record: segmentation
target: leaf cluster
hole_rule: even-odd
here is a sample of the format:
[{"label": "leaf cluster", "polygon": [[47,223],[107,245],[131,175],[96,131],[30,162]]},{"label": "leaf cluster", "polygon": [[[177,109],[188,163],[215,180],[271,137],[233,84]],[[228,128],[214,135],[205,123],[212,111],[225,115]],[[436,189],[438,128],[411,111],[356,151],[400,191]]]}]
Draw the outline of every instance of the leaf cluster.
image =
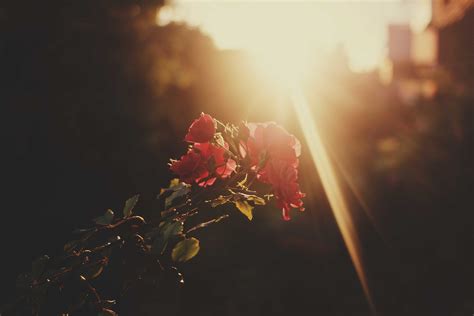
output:
[{"label": "leaf cluster", "polygon": [[[183,282],[178,266],[194,258],[200,251],[200,241],[194,236],[188,236],[196,231],[218,223],[230,215],[219,211],[230,204],[252,221],[254,206],[265,205],[266,201],[251,190],[247,173],[241,173],[216,190],[203,190],[173,179],[168,187],[161,190],[157,197],[162,203],[162,211],[151,214],[149,219],[144,219],[136,209],[139,204],[139,194],[135,195],[126,200],[122,210],[117,213],[110,209],[106,210],[104,214],[93,219],[91,227],[78,229],[73,232],[74,238],[64,245],[62,254],[55,257],[42,256],[33,261],[31,271],[22,274],[18,277],[16,285],[19,300],[2,308],[2,315],[15,315],[19,312],[36,315],[83,313],[101,315],[116,315],[115,309],[120,298],[141,284],[158,288],[163,282],[164,275],[171,271],[177,275],[179,284]],[[120,288],[120,296],[106,298],[102,297],[99,287],[102,275],[109,279],[112,274]],[[186,228],[188,222],[200,212],[207,216],[213,214],[211,218],[194,220],[191,227]]]}]

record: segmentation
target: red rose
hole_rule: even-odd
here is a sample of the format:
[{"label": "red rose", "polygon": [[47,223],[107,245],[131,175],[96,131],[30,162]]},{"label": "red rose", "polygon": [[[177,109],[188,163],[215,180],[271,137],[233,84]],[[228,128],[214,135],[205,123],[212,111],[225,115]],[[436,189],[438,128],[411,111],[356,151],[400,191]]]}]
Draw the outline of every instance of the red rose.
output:
[{"label": "red rose", "polygon": [[225,148],[216,146],[210,143],[195,143],[194,148],[198,150],[203,158],[206,162],[208,166],[212,164],[214,168],[213,172],[215,176],[207,180],[202,186],[212,185],[215,181],[217,177],[222,178],[226,178],[230,176],[234,172],[236,167],[236,163],[233,159],[227,158],[225,154],[228,147],[227,143],[225,143]]},{"label": "red rose", "polygon": [[259,175],[259,180],[272,186],[272,191],[275,196],[277,204],[282,210],[283,219],[290,220],[289,211],[293,208],[298,208],[302,211],[304,210],[301,198],[302,198],[306,195],[301,192],[297,180],[297,166],[280,159],[271,159],[261,171]]},{"label": "red rose", "polygon": [[239,132],[238,134],[239,138],[243,140],[247,140],[250,135],[250,131],[249,128],[245,122],[241,122],[238,127]]},{"label": "red rose", "polygon": [[172,161],[170,169],[179,176],[180,180],[186,183],[190,184],[194,182],[198,182],[207,177],[208,177],[209,173],[203,160],[200,154],[192,149],[190,149],[187,154],[183,155],[179,160]]},{"label": "red rose", "polygon": [[235,170],[236,166],[236,162],[232,159],[226,157],[226,148],[219,147],[209,143],[195,143],[193,147],[189,150],[187,154],[182,156],[180,160],[172,161],[170,169],[180,177],[180,180],[186,183],[191,184],[195,182],[204,187],[213,185],[217,178],[228,178]]},{"label": "red rose", "polygon": [[252,166],[258,168],[264,159],[281,159],[287,161],[292,164],[297,164],[297,158],[300,154],[300,145],[298,140],[281,127],[273,122],[258,124],[249,122],[248,127],[250,131],[250,136],[247,141],[247,150]]},{"label": "red rose", "polygon": [[216,126],[214,120],[211,116],[207,114],[201,113],[200,117],[194,120],[190,126],[187,134],[185,137],[185,141],[196,143],[204,143],[210,141],[213,137],[216,131]]},{"label": "red rose", "polygon": [[244,158],[248,155],[251,167],[257,174],[257,179],[264,183],[270,184],[278,206],[282,209],[284,220],[290,220],[289,211],[293,208],[298,208],[303,211],[303,203],[301,199],[305,196],[300,190],[297,180],[298,173],[297,169],[298,165],[298,157],[300,154],[300,144],[298,140],[284,129],[273,122],[259,124],[250,123],[245,126],[241,126],[239,130],[243,128],[243,135],[246,135],[248,130],[248,139],[241,140],[240,147],[241,153]]}]

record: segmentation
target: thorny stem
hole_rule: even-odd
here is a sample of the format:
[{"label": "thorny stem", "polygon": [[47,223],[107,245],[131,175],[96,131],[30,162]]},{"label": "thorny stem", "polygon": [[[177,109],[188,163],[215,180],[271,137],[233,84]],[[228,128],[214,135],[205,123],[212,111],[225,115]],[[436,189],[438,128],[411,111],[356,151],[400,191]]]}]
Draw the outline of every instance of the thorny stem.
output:
[{"label": "thorny stem", "polygon": [[92,293],[96,301],[96,304],[100,304],[102,301],[102,300],[96,289],[96,288],[93,287],[86,279],[82,277],[82,278],[80,279],[84,281],[89,292]]}]

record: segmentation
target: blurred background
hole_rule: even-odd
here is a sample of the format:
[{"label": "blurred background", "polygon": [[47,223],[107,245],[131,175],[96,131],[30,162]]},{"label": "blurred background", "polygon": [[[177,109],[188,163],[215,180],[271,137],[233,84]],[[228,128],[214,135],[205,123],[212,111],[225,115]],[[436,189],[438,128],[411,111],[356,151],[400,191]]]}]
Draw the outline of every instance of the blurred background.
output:
[{"label": "blurred background", "polygon": [[[361,245],[361,254],[377,315],[473,315],[474,309],[473,121],[474,81],[474,0],[325,1],[228,1],[98,0],[5,1],[0,4],[0,100],[2,110],[3,162],[2,216],[0,222],[1,275],[1,303],[11,299],[16,277],[37,255],[58,253],[74,228],[81,227],[108,208],[119,209],[125,199],[136,193],[142,193],[141,208],[151,207],[158,191],[172,179],[167,166],[168,158],[181,156],[187,146],[181,141],[192,119],[204,111],[223,121],[276,121],[303,141],[299,180],[306,195],[306,212],[293,212],[291,222],[284,222],[275,207],[257,209],[251,224],[236,211],[231,220],[198,233],[203,246],[199,255],[184,268],[185,284],[163,310],[170,315],[370,315],[370,310],[309,150],[314,139],[304,137],[309,128],[316,126],[353,219]],[[309,114],[305,123],[298,119],[289,86],[296,84],[301,91]],[[136,315],[156,314],[144,306]]]}]

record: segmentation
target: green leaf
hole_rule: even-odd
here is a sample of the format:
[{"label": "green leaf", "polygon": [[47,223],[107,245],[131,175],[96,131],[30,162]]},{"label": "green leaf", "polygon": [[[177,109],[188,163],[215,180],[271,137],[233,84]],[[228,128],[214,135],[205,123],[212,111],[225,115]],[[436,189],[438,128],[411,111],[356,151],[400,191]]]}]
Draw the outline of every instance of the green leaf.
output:
[{"label": "green leaf", "polygon": [[185,239],[176,244],[172,251],[172,260],[176,262],[185,262],[191,259],[195,256],[196,256],[200,249],[199,242],[200,241],[193,237],[191,238]]},{"label": "green leaf", "polygon": [[165,199],[165,209],[167,209],[173,205],[174,200],[183,196],[184,196],[190,192],[190,186],[182,182],[181,182],[169,189],[172,191],[171,195],[166,198]]},{"label": "green leaf", "polygon": [[254,204],[252,205],[264,205],[266,204],[265,199],[256,195],[252,194],[240,193],[236,193],[230,190],[234,195],[234,199],[237,200],[243,200],[250,201]]},{"label": "green leaf", "polygon": [[152,245],[152,252],[156,254],[162,254],[166,248],[168,242],[171,238],[182,234],[184,228],[182,222],[177,221],[173,222],[168,221],[166,222],[162,222],[159,226],[158,235],[155,239]]},{"label": "green leaf", "polygon": [[180,183],[180,180],[177,178],[175,178],[171,180],[168,188],[162,188],[160,191],[159,197],[160,196],[164,194],[164,193],[168,192]]},{"label": "green leaf", "polygon": [[209,203],[210,201],[211,205],[213,208],[224,204],[228,202],[232,199],[232,195],[224,196],[220,195],[220,196],[212,200],[208,201]]},{"label": "green leaf", "polygon": [[172,188],[180,184],[180,180],[177,178],[175,178],[171,180],[170,183],[169,188]]},{"label": "green leaf", "polygon": [[178,221],[173,221],[175,222],[163,222],[159,224],[161,234],[166,237],[169,238],[173,236],[181,234],[183,231],[183,223]]},{"label": "green leaf", "polygon": [[256,205],[265,205],[266,203],[264,199],[255,195],[248,195],[246,196],[247,200],[251,201]]},{"label": "green leaf", "polygon": [[123,211],[124,218],[126,218],[132,215],[132,212],[139,199],[139,194],[137,194],[126,200],[125,205]]},{"label": "green leaf", "polygon": [[114,212],[110,209],[108,209],[103,216],[100,216],[96,218],[93,220],[96,224],[101,225],[108,225],[112,223],[114,216]]},{"label": "green leaf", "polygon": [[45,271],[46,265],[50,258],[46,255],[44,255],[34,260],[32,264],[32,277],[35,279],[40,277],[43,273]]},{"label": "green leaf", "polygon": [[238,200],[234,202],[239,211],[243,214],[251,221],[253,217],[253,212],[252,214],[253,207],[246,201]]}]

